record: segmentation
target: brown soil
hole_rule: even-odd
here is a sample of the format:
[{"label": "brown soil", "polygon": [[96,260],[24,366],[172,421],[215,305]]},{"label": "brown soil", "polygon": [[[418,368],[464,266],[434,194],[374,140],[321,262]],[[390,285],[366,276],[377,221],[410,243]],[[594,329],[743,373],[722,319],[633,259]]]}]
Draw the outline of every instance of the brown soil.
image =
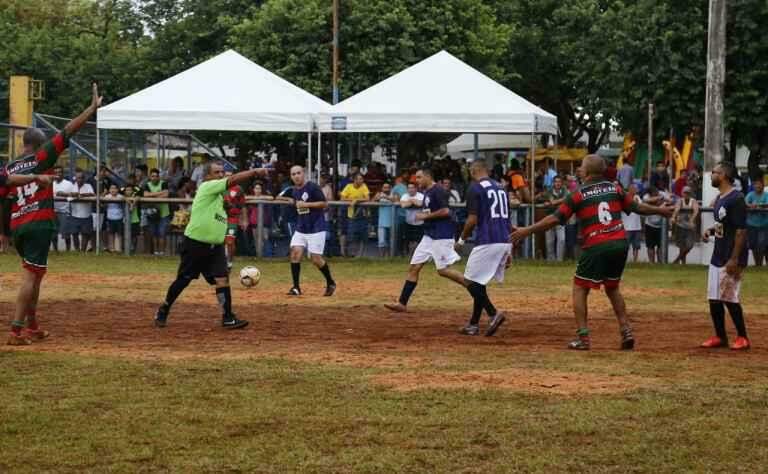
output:
[{"label": "brown soil", "polygon": [[490,388],[525,392],[575,396],[589,394],[608,394],[619,393],[653,384],[652,379],[627,376],[611,376],[583,373],[568,373],[530,369],[502,369],[504,370],[437,373],[404,373],[380,375],[373,378],[375,382],[400,391],[410,391],[428,389],[466,389],[473,390]]},{"label": "brown soil", "polygon": [[[574,331],[572,317],[564,310],[552,311],[544,301],[518,301],[519,314],[508,314],[508,320],[494,338],[460,336],[457,331],[466,321],[466,313],[453,310],[440,311],[424,308],[405,314],[392,314],[379,305],[341,305],[342,299],[335,299],[336,306],[317,306],[312,304],[314,297],[303,297],[295,302],[237,304],[236,309],[239,316],[252,322],[245,330],[225,331],[219,327],[219,310],[212,302],[212,295],[208,292],[199,304],[180,303],[174,307],[166,329],[155,329],[151,323],[156,306],[148,303],[93,300],[42,301],[39,311],[41,322],[52,334],[50,339],[30,347],[16,348],[1,346],[3,350],[116,354],[139,357],[174,357],[235,358],[270,355],[288,356],[303,361],[377,367],[411,367],[429,359],[430,366],[439,363],[440,354],[470,353],[476,349],[491,350],[501,354],[511,352],[561,352]],[[638,352],[707,357],[730,354],[728,350],[701,351],[696,345],[712,332],[707,314],[685,314],[677,312],[668,316],[661,313],[633,313]],[[619,341],[616,323],[609,312],[596,310],[590,316],[593,338],[593,352],[616,352]],[[768,339],[768,327],[763,316],[749,318],[751,338],[758,342]],[[759,345],[743,357],[763,361],[768,360],[768,349]],[[10,314],[14,307],[10,303],[0,303],[2,314]]]}]

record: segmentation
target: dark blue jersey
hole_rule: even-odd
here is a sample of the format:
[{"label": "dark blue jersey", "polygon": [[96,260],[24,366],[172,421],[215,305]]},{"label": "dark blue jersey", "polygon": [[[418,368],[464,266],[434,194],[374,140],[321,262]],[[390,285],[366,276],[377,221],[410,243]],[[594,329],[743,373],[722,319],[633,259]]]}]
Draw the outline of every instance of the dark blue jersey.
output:
[{"label": "dark blue jersey", "polygon": [[[443,218],[429,219],[424,220],[423,228],[424,234],[435,240],[446,239],[454,239],[456,226],[450,214]],[[423,209],[432,213],[449,207],[449,196],[442,186],[435,184],[424,192]]]},{"label": "dark blue jersey", "polygon": [[494,181],[488,178],[484,178],[470,185],[467,197],[467,206],[468,214],[477,216],[476,237],[475,241],[476,245],[484,245],[498,243],[508,243],[510,231],[508,194]]},{"label": "dark blue jersey", "polygon": [[[715,231],[715,240],[714,249],[711,260],[711,264],[717,267],[723,267],[731,257],[734,248],[736,232],[740,229],[746,229],[746,205],[743,194],[735,190],[733,190],[724,196],[719,196],[716,200],[714,207]],[[738,260],[740,266],[746,267],[748,262],[748,252],[746,248],[743,248]]]},{"label": "dark blue jersey", "polygon": [[[326,231],[326,224],[324,216],[324,209],[315,208],[309,209],[297,209],[297,224],[296,231],[305,234],[311,234]],[[308,181],[300,188],[292,187],[292,197],[297,201],[310,202],[308,203],[326,201],[325,197],[320,187],[313,182]]]}]

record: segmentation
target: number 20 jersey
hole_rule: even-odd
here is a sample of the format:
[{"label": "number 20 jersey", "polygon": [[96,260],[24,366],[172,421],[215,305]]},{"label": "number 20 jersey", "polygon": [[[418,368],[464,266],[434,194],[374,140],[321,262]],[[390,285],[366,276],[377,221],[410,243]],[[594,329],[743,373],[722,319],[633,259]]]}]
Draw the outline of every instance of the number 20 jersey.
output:
[{"label": "number 20 jersey", "polygon": [[484,178],[471,184],[467,197],[467,206],[468,214],[477,216],[476,236],[475,240],[476,246],[500,243],[509,243],[510,226],[509,213],[509,203],[507,193],[494,181],[488,178]]},{"label": "number 20 jersey", "polygon": [[[41,187],[35,181],[26,185],[13,187],[8,197],[11,201],[11,230],[16,233],[41,230],[52,230],[56,228],[56,218],[53,205],[53,186]],[[69,137],[63,132],[55,135],[52,139],[41,146],[35,153],[20,157],[7,165],[7,175],[52,174],[52,169],[56,162],[59,155],[68,145]]]},{"label": "number 20 jersey", "polygon": [[578,217],[584,249],[608,242],[626,240],[626,235],[621,216],[622,210],[628,214],[637,211],[637,203],[633,200],[632,195],[624,192],[620,185],[606,181],[586,182],[576,191],[568,195],[563,203],[554,214],[564,225],[574,213]]}]

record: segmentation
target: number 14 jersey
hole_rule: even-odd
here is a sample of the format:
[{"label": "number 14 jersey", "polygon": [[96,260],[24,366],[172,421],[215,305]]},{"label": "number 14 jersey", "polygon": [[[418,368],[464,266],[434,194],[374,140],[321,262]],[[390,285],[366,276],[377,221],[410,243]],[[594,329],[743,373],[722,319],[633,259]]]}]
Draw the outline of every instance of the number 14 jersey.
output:
[{"label": "number 14 jersey", "polygon": [[484,178],[471,184],[467,197],[467,210],[468,214],[477,216],[477,222],[475,242],[477,246],[499,243],[509,243],[510,226],[509,213],[509,203],[507,193],[494,181],[489,178]]},{"label": "number 14 jersey", "polygon": [[[42,187],[35,182],[26,185],[13,187],[8,197],[11,201],[11,230],[16,233],[40,230],[51,230],[56,228],[56,218],[53,205],[53,186]],[[8,164],[6,168],[8,175],[51,174],[58,157],[68,144],[70,138],[63,132],[57,134],[49,141],[44,144],[33,154],[23,156]]]},{"label": "number 14 jersey", "polygon": [[606,181],[586,182],[576,191],[567,196],[563,203],[554,214],[564,225],[573,214],[577,216],[583,242],[582,248],[587,248],[608,242],[626,240],[626,235],[621,216],[622,211],[628,214],[637,211],[638,203],[617,184]]}]

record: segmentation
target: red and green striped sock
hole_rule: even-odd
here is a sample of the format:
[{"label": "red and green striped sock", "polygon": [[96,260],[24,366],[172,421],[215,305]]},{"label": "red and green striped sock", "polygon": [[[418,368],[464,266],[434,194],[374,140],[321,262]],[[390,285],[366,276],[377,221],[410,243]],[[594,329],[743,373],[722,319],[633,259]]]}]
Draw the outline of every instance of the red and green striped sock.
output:
[{"label": "red and green striped sock", "polygon": [[26,316],[26,325],[29,330],[35,331],[39,329],[38,323],[35,314],[31,314]]},{"label": "red and green striped sock", "polygon": [[20,335],[25,325],[24,321],[13,320],[11,323],[11,332],[16,335]]}]

